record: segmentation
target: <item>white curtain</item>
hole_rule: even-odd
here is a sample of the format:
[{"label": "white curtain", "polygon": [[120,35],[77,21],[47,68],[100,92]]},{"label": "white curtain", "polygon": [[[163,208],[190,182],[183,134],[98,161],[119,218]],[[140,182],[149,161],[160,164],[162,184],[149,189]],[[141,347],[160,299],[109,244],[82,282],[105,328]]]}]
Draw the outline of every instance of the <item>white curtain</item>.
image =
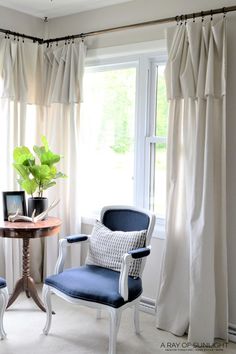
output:
[{"label": "white curtain", "polygon": [[[78,143],[80,102],[82,101],[82,82],[83,76],[85,55],[86,49],[83,42],[67,44],[61,47],[56,46],[45,49],[44,76],[44,100],[45,106],[39,122],[40,129],[47,137],[53,150],[61,153],[63,157],[60,163],[60,169],[69,176],[67,179],[58,181],[57,189],[52,189],[49,193],[50,200],[52,200],[60,198],[60,205],[54,210],[54,214],[59,216],[63,222],[60,235],[65,236],[71,234],[80,232],[81,223],[79,191],[79,160]],[[44,253],[44,276],[52,274],[58,254],[58,239],[51,237],[46,239]],[[75,266],[79,264],[80,260],[80,245],[75,245],[77,246],[70,249],[70,258],[69,256],[67,266]]]},{"label": "white curtain", "polygon": [[[16,178],[12,165],[12,153],[15,146],[25,143],[30,143],[30,140],[34,135],[32,131],[28,141],[28,139],[25,140],[25,129],[31,115],[31,109],[26,104],[22,104],[6,99],[2,99],[0,102],[1,122],[0,137],[0,146],[2,152],[0,162],[1,177],[0,182],[0,191],[17,190],[19,189]],[[17,239],[13,240],[2,238],[0,236],[0,257],[1,261],[0,266],[0,274],[7,278],[9,290],[12,291],[14,284],[21,274],[21,263],[22,259],[21,246],[21,241]],[[38,279],[38,268],[34,266],[34,271],[37,281]],[[37,248],[35,248],[34,259],[38,258],[37,253]],[[2,199],[0,204],[1,214],[2,219]]]},{"label": "white curtain", "polygon": [[226,60],[225,19],[215,23],[211,22],[203,23],[194,22],[168,29],[167,33],[168,61],[166,69],[167,95],[170,101],[167,166],[167,195],[166,246],[163,263],[159,297],[157,304],[157,327],[171,332],[177,335],[182,335],[188,331],[188,340],[192,343],[205,343],[212,344],[216,336],[227,340],[228,316],[226,234],[226,197],[225,154],[225,124]]},{"label": "white curtain", "polygon": [[[0,36],[0,56],[1,98],[0,102],[1,118],[0,144],[3,157],[0,161],[1,170],[3,174],[0,183],[0,190],[17,190],[16,176],[12,166],[12,155],[14,147],[21,145],[31,146],[41,143],[40,138],[44,133],[47,137],[52,150],[64,156],[60,163],[59,169],[68,175],[68,179],[58,181],[57,185],[48,193],[49,203],[56,199],[60,198],[60,203],[53,213],[62,219],[62,227],[60,235],[64,236],[70,234],[80,232],[80,210],[77,202],[78,178],[78,140],[79,118],[79,107],[82,97],[82,81],[84,65],[85,47],[83,42],[72,43],[61,47],[57,46],[46,48],[36,43],[17,41],[12,38],[8,39]],[[42,269],[45,276],[53,272],[58,250],[58,237],[53,236],[44,240],[31,240],[31,272],[37,282],[42,280]],[[21,241],[0,238],[0,274],[6,277],[10,291],[12,290],[16,280],[21,274]],[[80,257],[80,249],[76,247],[68,261],[68,265],[78,264]]]}]

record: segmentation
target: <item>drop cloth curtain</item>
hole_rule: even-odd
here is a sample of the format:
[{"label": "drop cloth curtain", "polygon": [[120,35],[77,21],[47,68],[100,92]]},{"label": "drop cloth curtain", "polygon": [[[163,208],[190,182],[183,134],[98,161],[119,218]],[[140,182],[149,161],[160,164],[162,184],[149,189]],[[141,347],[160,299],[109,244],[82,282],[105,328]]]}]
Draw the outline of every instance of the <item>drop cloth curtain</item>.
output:
[{"label": "drop cloth curtain", "polygon": [[[48,192],[49,202],[60,197],[60,203],[54,213],[62,219],[63,225],[60,235],[64,236],[71,233],[78,233],[80,229],[80,217],[79,204],[75,205],[77,198],[78,164],[78,150],[79,104],[82,98],[82,80],[84,65],[85,48],[83,42],[73,43],[60,47],[46,48],[36,43],[17,41],[12,38],[8,39],[0,36],[0,53],[1,119],[0,145],[4,156],[0,161],[1,169],[4,173],[0,183],[1,190],[17,190],[16,176],[11,165],[13,148],[20,145],[32,146],[36,143],[40,144],[40,137],[45,133],[52,149],[64,156],[59,166],[60,170],[68,175],[68,180],[58,181],[56,188]],[[58,239],[56,236],[43,240],[32,240],[31,245],[31,270],[36,281],[41,281],[42,267],[44,275],[52,272],[56,261],[58,249]],[[17,240],[0,239],[0,274],[6,277],[10,292],[21,271],[21,241]],[[74,250],[68,262],[72,265],[79,261],[80,255],[79,248]]]},{"label": "drop cloth curtain", "polygon": [[[0,189],[3,191],[19,189],[16,179],[16,175],[12,167],[12,153],[15,146],[24,145],[30,145],[35,141],[36,135],[34,129],[29,128],[35,125],[36,111],[36,106],[32,104],[38,104],[42,102],[42,95],[43,91],[40,82],[43,59],[43,52],[41,47],[33,43],[14,40],[3,38],[5,37],[0,35],[0,114],[0,146],[2,152],[0,162],[0,168],[2,172],[0,183]],[[21,263],[22,259],[21,244],[21,240],[13,240],[0,238],[0,274],[6,277],[8,285],[10,291],[12,291],[14,284],[21,274]],[[41,273],[40,268],[42,260],[40,245],[37,239],[36,242],[31,246],[32,260],[31,268],[37,282],[41,279]],[[2,202],[0,208],[2,210]]]},{"label": "drop cloth curtain", "polygon": [[[63,156],[60,163],[60,169],[68,175],[67,180],[61,180],[57,182],[57,189],[51,189],[48,197],[52,200],[60,198],[60,203],[53,213],[60,216],[63,222],[60,235],[64,236],[80,232],[81,223],[79,189],[79,169],[80,163],[79,159],[78,144],[80,101],[82,101],[82,82],[83,76],[85,55],[86,49],[83,42],[67,44],[61,47],[56,46],[45,49],[44,74],[44,104],[43,113],[39,122],[39,130],[43,131],[47,137],[53,150],[60,152]],[[58,254],[58,239],[50,237],[45,244],[44,271],[44,275],[52,274]],[[68,266],[74,266],[79,265],[80,259],[80,245],[77,245],[69,250]]]},{"label": "drop cloth curtain", "polygon": [[167,192],[166,243],[157,309],[157,327],[171,332],[177,335],[183,335],[187,330],[190,343],[205,343],[212,344],[216,336],[227,340],[228,316],[227,281],[226,237],[226,205],[225,150],[225,105],[226,83],[226,54],[225,19],[215,23],[211,22],[202,24],[197,22],[171,28],[167,32],[168,58],[166,69],[167,95],[170,101],[167,166]]}]

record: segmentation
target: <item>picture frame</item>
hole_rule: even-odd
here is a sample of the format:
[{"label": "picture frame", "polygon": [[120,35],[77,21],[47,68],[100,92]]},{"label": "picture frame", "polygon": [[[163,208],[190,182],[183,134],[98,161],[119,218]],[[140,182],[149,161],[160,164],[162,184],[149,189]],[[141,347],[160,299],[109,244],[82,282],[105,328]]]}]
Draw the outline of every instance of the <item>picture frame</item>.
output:
[{"label": "picture frame", "polygon": [[4,221],[8,221],[9,214],[10,215],[14,215],[19,209],[19,215],[26,215],[26,209],[25,192],[23,191],[5,191],[7,192],[2,192],[3,198],[3,205]]}]

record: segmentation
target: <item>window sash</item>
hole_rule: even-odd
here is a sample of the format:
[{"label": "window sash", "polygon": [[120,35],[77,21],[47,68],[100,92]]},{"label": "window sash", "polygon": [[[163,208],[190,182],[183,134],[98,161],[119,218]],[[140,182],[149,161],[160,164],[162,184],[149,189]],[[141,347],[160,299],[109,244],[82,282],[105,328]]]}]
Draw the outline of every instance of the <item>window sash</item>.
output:
[{"label": "window sash", "polygon": [[[160,55],[145,53],[145,54],[122,57],[118,57],[93,61],[86,64],[86,70],[91,71],[102,71],[111,69],[135,66],[137,68],[136,75],[136,91],[135,114],[135,130],[134,139],[135,143],[134,150],[134,205],[140,206],[149,209],[150,205],[150,192],[151,184],[153,180],[152,171],[151,171],[154,161],[152,161],[151,150],[155,144],[162,143],[167,145],[167,137],[159,136],[156,135],[156,109],[157,71],[158,65],[164,65],[166,61],[166,55],[160,54]],[[156,223],[158,230],[158,237],[164,238],[165,220],[157,216]]]}]

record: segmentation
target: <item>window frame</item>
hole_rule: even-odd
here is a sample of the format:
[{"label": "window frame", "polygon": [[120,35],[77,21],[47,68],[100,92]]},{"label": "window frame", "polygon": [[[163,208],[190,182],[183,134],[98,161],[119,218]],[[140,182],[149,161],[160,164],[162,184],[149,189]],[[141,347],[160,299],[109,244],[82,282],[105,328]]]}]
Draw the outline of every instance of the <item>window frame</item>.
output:
[{"label": "window frame", "polygon": [[[153,162],[154,156],[152,153],[152,149],[154,149],[155,145],[159,143],[163,143],[167,144],[167,136],[163,137],[156,135],[156,117],[157,91],[158,69],[158,65],[164,65],[167,60],[167,56],[165,55],[163,56],[157,56],[150,59],[150,77],[148,91],[149,95],[148,106],[148,115],[147,119],[148,123],[148,130],[146,138],[146,147],[145,145],[146,153],[145,161],[146,165],[145,168],[146,172],[145,181],[145,208],[150,209],[150,197],[154,182],[154,160]],[[165,218],[160,217],[156,215],[156,223],[154,233],[158,233],[158,238],[165,239]]]},{"label": "window frame", "polygon": [[[165,64],[167,60],[166,48],[159,51],[152,51],[145,53],[130,55],[116,55],[108,57],[94,58],[89,57],[85,63],[85,67],[88,72],[109,70],[109,68],[116,69],[131,67],[131,65],[136,67],[136,89],[135,112],[134,151],[134,187],[133,194],[134,198],[133,202],[134,206],[139,206],[150,210],[149,201],[149,195],[151,180],[151,145],[160,142],[166,142],[166,138],[157,137],[154,133],[155,126],[156,86],[156,74],[154,78],[154,69],[158,65]],[[156,217],[156,223],[153,235],[155,238],[165,239],[165,219]],[[88,216],[82,218],[82,222],[90,222],[94,219]]]}]

